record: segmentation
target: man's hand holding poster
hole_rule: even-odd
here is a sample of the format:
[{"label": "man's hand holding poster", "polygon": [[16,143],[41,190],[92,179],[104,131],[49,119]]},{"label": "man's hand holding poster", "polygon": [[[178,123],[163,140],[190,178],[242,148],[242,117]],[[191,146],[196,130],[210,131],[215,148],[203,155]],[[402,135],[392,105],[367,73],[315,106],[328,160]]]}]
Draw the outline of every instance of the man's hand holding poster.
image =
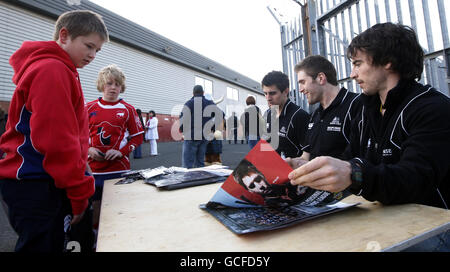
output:
[{"label": "man's hand holding poster", "polygon": [[[350,194],[345,192],[331,193],[302,186],[295,186],[290,183],[288,176],[292,169],[270,146],[266,141],[260,140],[256,146],[251,150],[234,170],[221,187],[207,204],[201,206],[217,218],[235,233],[242,233],[279,228],[325,214],[346,208],[354,205],[348,205],[337,202]],[[258,213],[264,213],[265,218],[272,216],[278,220],[261,221],[258,217]],[[240,228],[247,224],[249,228]],[[252,216],[248,216],[252,212]]]}]

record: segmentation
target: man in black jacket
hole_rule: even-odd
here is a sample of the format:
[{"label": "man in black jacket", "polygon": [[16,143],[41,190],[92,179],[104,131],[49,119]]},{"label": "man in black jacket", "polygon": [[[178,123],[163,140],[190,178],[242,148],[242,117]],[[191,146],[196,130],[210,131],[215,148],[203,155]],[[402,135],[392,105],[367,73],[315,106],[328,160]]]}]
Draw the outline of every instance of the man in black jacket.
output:
[{"label": "man in black jacket", "polygon": [[[423,69],[423,50],[418,42],[415,32],[407,26],[386,23],[375,25],[354,38],[348,48],[347,55],[352,60],[353,66],[351,77],[355,79],[362,89],[363,105],[360,122],[353,124],[358,128],[353,130],[346,156],[348,162],[330,157],[318,157],[289,174],[292,183],[332,192],[337,192],[346,189],[371,201],[378,201],[384,204],[418,203],[448,209],[450,202],[450,165],[448,157],[450,153],[450,99],[430,86],[423,86],[415,80],[420,79]],[[441,246],[450,240],[450,233],[443,234]]]},{"label": "man in black jacket", "polygon": [[272,71],[265,76],[261,82],[262,88],[269,106],[266,116],[266,126],[270,143],[279,155],[284,158],[290,157],[292,158],[301,156],[309,117],[308,113],[289,100],[289,79],[287,75],[279,71]]},{"label": "man in black jacket", "polygon": [[319,156],[330,156],[340,158],[349,143],[351,124],[352,120],[356,119],[361,110],[360,95],[349,91],[344,87],[340,88],[337,80],[335,66],[327,59],[319,55],[314,55],[307,57],[295,67],[299,85],[299,91],[306,95],[309,104],[312,105],[319,103],[319,107],[311,114],[307,131],[304,151],[302,157],[305,160],[311,160]]},{"label": "man in black jacket", "polygon": [[[324,57],[319,55],[313,55],[307,57],[294,67],[297,74],[299,87],[299,91],[305,95],[310,105],[319,104],[317,108],[311,115],[306,134],[305,145],[302,156],[297,158],[287,158],[286,160],[294,169],[307,162],[319,156],[329,156],[337,158],[341,158],[350,140],[351,126],[352,120],[356,120],[362,107],[361,102],[360,95],[349,91],[344,87],[340,88],[338,84],[336,69],[332,63]],[[322,194],[332,194],[327,191]]]}]

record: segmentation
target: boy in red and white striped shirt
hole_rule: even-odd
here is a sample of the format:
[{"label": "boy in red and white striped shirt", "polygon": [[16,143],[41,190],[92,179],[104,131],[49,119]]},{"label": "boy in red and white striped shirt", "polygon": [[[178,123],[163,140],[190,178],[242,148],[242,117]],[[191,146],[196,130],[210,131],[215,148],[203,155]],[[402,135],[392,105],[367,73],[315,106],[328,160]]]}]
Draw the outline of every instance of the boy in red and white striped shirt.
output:
[{"label": "boy in red and white striped shirt", "polygon": [[144,131],[138,115],[134,107],[119,98],[120,93],[124,92],[126,87],[125,82],[125,76],[121,69],[115,65],[109,65],[100,70],[97,81],[97,89],[104,94],[103,96],[86,104],[86,108],[88,112],[89,120],[89,156],[88,161],[94,175],[96,191],[93,198],[94,216],[94,230],[98,227],[99,212],[104,180],[118,178],[125,172],[130,171],[130,163],[128,155],[138,146],[144,141],[142,135]]}]

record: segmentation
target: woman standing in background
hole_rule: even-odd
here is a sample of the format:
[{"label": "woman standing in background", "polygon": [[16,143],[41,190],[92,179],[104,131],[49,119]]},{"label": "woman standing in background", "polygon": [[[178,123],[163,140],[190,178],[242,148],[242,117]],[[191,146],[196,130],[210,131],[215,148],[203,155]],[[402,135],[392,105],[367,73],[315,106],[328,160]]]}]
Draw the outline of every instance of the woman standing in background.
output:
[{"label": "woman standing in background", "polygon": [[146,124],[147,131],[145,137],[150,143],[150,156],[156,156],[158,155],[157,148],[157,141],[155,140],[159,139],[158,132],[158,120],[154,111],[152,110],[150,111],[149,112],[149,117]]}]

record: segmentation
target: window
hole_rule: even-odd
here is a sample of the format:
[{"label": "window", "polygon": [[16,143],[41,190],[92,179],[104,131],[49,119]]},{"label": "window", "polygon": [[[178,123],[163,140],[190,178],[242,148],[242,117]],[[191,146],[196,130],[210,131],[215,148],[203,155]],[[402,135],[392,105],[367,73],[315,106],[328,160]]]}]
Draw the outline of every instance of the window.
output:
[{"label": "window", "polygon": [[212,97],[213,90],[213,86],[212,81],[196,76],[195,79],[195,85],[200,85],[203,87],[205,96],[208,94]]},{"label": "window", "polygon": [[239,99],[238,90],[230,87],[227,87],[227,97],[228,99],[238,101]]}]

